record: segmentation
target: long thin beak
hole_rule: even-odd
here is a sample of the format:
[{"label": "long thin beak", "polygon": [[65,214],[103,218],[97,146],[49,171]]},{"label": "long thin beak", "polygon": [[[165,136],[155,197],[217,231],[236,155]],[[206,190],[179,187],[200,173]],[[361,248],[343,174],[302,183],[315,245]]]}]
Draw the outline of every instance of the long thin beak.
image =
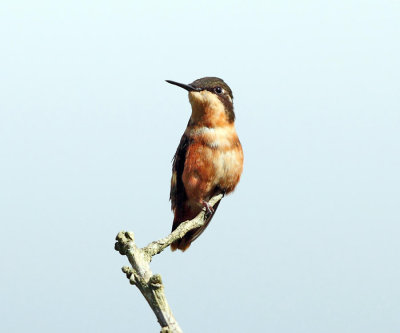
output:
[{"label": "long thin beak", "polygon": [[165,81],[167,82],[174,85],[178,86],[188,91],[199,91],[200,89],[187,84],[179,83],[174,81],[168,80]]}]

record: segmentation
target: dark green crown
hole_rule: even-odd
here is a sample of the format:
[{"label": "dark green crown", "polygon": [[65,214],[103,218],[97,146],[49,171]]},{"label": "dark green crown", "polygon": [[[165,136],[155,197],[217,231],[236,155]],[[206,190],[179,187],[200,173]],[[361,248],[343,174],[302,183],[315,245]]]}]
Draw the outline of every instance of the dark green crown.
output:
[{"label": "dark green crown", "polygon": [[220,87],[224,89],[229,95],[233,100],[233,98],[232,91],[228,85],[221,79],[217,77],[206,77],[196,80],[189,85],[197,89],[213,91],[215,87]]}]

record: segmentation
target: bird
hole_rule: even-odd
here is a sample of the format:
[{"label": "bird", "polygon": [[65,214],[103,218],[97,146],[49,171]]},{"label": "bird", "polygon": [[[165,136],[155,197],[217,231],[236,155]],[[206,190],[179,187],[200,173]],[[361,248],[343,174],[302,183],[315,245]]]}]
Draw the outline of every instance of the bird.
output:
[{"label": "bird", "polygon": [[205,77],[196,80],[189,84],[185,84],[169,80],[167,82],[187,90],[191,109],[191,115],[186,128],[173,158],[170,194],[171,208],[174,215],[172,232],[183,222],[195,218],[204,208],[206,212],[206,220],[204,225],[185,234],[183,238],[174,241],[171,245],[172,252],[178,249],[182,251],[187,250],[193,241],[197,239],[208,226],[218,207],[220,201],[211,207],[208,200],[219,193],[225,195],[231,193],[239,182],[243,169],[243,150],[235,128],[235,118],[232,89],[219,77]]}]

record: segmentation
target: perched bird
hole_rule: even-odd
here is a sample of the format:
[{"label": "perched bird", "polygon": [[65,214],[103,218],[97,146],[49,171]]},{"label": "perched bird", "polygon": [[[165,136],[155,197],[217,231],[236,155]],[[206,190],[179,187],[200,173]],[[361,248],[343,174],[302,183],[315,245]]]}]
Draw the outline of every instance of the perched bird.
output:
[{"label": "perched bird", "polygon": [[207,212],[207,219],[205,225],[187,233],[183,238],[171,244],[172,251],[178,249],[185,251],[196,238],[203,232],[210,222],[220,202],[211,207],[208,202],[211,197],[220,193],[227,194],[233,191],[238,183],[243,169],[243,151],[235,127],[235,115],[233,107],[233,97],[231,89],[222,79],[215,77],[207,77],[196,80],[190,84],[184,84],[173,81],[167,80],[170,84],[176,85],[188,91],[192,112],[186,129],[181,139],[173,159],[173,163],[170,194],[171,206],[174,216],[172,231],[176,229],[183,221],[194,219],[204,207]]}]

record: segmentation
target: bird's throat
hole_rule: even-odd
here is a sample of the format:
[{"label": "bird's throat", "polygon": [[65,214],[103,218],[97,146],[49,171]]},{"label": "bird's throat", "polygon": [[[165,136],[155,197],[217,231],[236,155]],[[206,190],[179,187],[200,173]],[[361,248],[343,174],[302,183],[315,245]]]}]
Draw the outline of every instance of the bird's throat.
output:
[{"label": "bird's throat", "polygon": [[211,93],[207,91],[203,91],[199,92],[193,92],[189,93],[189,98],[192,108],[192,112],[191,117],[189,122],[189,126],[202,126],[211,128],[218,127],[222,127],[226,125],[230,125],[231,123],[230,119],[227,117],[227,113],[224,105],[221,101],[216,95]]}]

